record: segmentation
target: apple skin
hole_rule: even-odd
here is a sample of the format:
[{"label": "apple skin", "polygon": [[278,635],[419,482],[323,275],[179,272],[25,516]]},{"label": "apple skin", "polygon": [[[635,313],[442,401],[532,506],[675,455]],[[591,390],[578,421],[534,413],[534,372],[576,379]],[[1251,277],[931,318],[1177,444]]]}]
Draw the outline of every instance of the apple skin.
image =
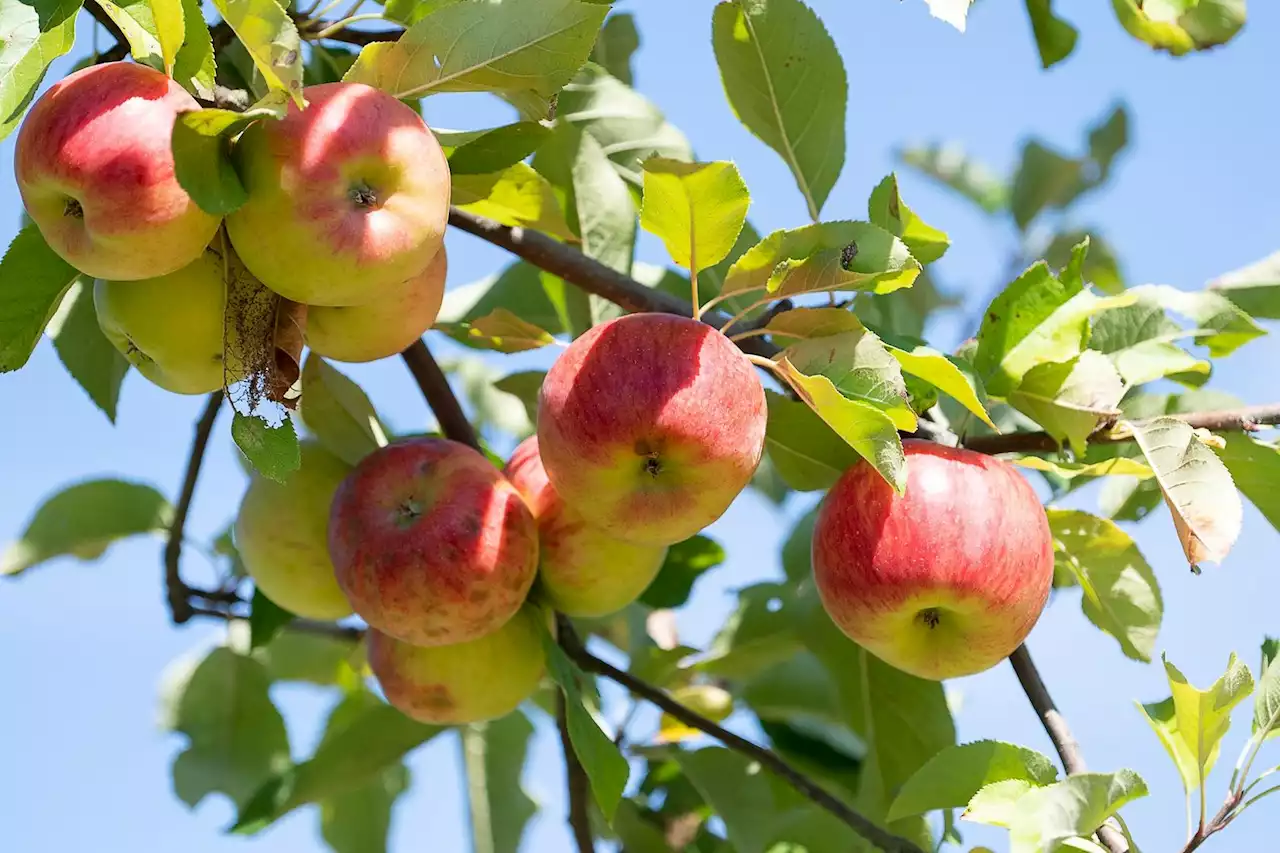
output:
[{"label": "apple skin", "polygon": [[403,713],[420,722],[443,725],[479,722],[504,716],[514,710],[537,689],[544,674],[546,664],[541,635],[540,610],[528,604],[495,631],[470,641],[452,645],[421,647],[399,641],[373,629],[368,633],[367,656],[371,669],[388,701]]},{"label": "apple skin", "polygon": [[215,235],[222,219],[202,211],[176,181],[171,145],[172,131],[177,114],[200,109],[193,97],[161,72],[136,63],[116,62],[81,69],[53,85],[34,105],[18,133],[14,158],[16,179],[26,210],[51,248],[67,262],[89,276],[118,280],[148,279],[176,271],[196,259]]},{"label": "apple skin", "polygon": [[536,436],[530,436],[517,447],[509,460],[504,473],[523,496],[538,522],[540,555],[537,583],[545,599],[558,611],[573,617],[597,617],[617,612],[638,598],[648,586],[661,568],[667,552],[667,546],[643,545],[622,541],[587,523],[580,514],[564,504],[548,479],[539,456]]},{"label": "apple skin", "polygon": [[447,255],[443,245],[425,270],[407,282],[397,291],[368,304],[348,307],[308,307],[306,333],[307,344],[317,354],[336,361],[356,363],[368,362],[396,355],[420,338],[435,322],[443,301],[447,268]]},{"label": "apple skin", "polygon": [[257,122],[245,132],[233,151],[249,198],[225,223],[233,245],[249,270],[268,287],[292,301],[319,306],[349,306],[374,302],[424,271],[442,244],[452,188],[446,158],[434,135],[416,112],[389,94],[362,84],[332,82],[303,89],[308,106],[301,111],[291,102],[284,120]]},{"label": "apple skin", "polygon": [[520,609],[534,581],[538,556],[537,524],[517,491],[481,453],[459,443],[431,436],[399,440],[364,457],[339,487],[332,506],[327,538],[338,582],[358,615],[379,631],[420,647],[464,643],[495,631]]},{"label": "apple skin", "polygon": [[327,533],[330,506],[334,494],[351,467],[313,440],[301,441],[301,465],[283,484],[255,474],[241,502],[233,531],[243,564],[256,585],[274,602],[300,616],[318,620],[336,620],[351,615],[353,609],[337,583],[328,550]]},{"label": "apple skin", "polygon": [[591,524],[620,539],[643,544],[669,545],[687,538],[718,519],[750,480],[762,456],[766,421],[766,404],[762,386],[744,355],[722,334],[703,323],[669,314],[644,313],[623,316],[591,328],[561,354],[544,380],[539,397],[537,434],[542,462],[558,494]]},{"label": "apple skin", "polygon": [[222,257],[214,250],[209,248],[193,262],[172,273],[138,281],[95,281],[94,302],[100,327],[107,338],[143,376],[160,387],[178,394],[205,394],[224,387],[224,335],[225,293]]},{"label": "apple skin", "polygon": [[824,498],[814,528],[812,556],[815,584],[824,608],[844,634],[890,665],[925,679],[938,680],[978,673],[998,664],[1021,644],[1040,616],[1050,592],[1054,563],[1052,539],[1046,515],[1030,483],[1013,467],[995,457],[914,439],[903,441],[907,462],[907,486],[901,498],[865,460],[848,469]]}]

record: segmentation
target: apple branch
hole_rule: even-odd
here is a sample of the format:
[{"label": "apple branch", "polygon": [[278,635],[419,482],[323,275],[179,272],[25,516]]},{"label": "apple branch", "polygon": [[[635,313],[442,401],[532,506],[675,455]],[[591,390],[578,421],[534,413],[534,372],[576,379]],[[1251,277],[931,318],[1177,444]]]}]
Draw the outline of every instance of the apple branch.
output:
[{"label": "apple branch", "polygon": [[438,421],[443,434],[450,439],[480,450],[479,440],[474,428],[466,416],[446,377],[424,342],[420,339],[402,352],[402,357],[414,377],[428,404]]},{"label": "apple branch", "polygon": [[869,842],[889,853],[925,853],[915,842],[889,832],[827,791],[770,750],[727,730],[675,700],[661,689],[614,666],[590,653],[567,619],[560,618],[558,632],[560,643],[567,655],[583,669],[614,681],[635,695],[650,702],[679,721],[716,739],[729,748],[754,760],[788,782],[795,790],[838,818]]},{"label": "apple branch", "polygon": [[[1056,706],[1025,644],[1020,646],[1010,655],[1009,660],[1022,687],[1039,718],[1060,758],[1067,775],[1087,772],[1087,766],[1079,746],[1066,720]],[[1122,835],[1110,826],[1104,825],[1097,830],[1098,839],[1113,853],[1125,853],[1129,848]]]},{"label": "apple branch", "polygon": [[564,693],[556,689],[556,720],[564,756],[566,770],[568,798],[568,821],[579,853],[594,853],[594,843],[589,818],[589,781],[573,747],[568,730]]}]

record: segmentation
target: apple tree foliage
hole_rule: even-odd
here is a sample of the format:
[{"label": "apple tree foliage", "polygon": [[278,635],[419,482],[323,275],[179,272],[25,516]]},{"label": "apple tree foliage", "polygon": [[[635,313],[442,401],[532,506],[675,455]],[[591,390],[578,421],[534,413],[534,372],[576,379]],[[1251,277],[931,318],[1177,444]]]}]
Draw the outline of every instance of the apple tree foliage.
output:
[{"label": "apple tree foliage", "polygon": [[[1241,494],[1280,527],[1280,446],[1253,431],[1278,419],[1274,407],[1249,410],[1210,383],[1214,363],[1267,331],[1256,321],[1280,319],[1280,254],[1189,289],[1131,283],[1106,236],[1074,224],[1072,204],[1108,181],[1128,140],[1128,112],[1116,104],[1070,145],[1029,138],[1011,174],[998,175],[950,144],[900,150],[901,166],[936,180],[1021,235],[1012,279],[991,296],[965,345],[947,353],[924,338],[930,316],[959,302],[930,272],[949,247],[947,234],[902,196],[895,173],[868,189],[866,214],[829,198],[844,163],[848,77],[814,0],[726,0],[703,21],[729,106],[749,131],[784,160],[811,220],[765,235],[750,224],[750,192],[731,161],[698,161],[687,139],[636,86],[630,59],[642,42],[632,16],[600,0],[399,0],[355,5],[339,20],[334,4],[256,0],[87,1],[28,0],[1,0],[0,93],[6,135],[17,127],[55,59],[72,51],[77,28],[104,27],[119,44],[81,63],[131,58],[169,73],[205,106],[178,119],[172,143],[180,182],[203,209],[225,215],[246,199],[228,148],[250,123],[276,120],[306,85],[347,79],[379,87],[412,105],[438,92],[490,93],[511,105],[514,120],[500,127],[439,131],[460,213],[543,234],[556,252],[591,258],[586,279],[517,259],[482,281],[451,289],[434,332],[460,345],[443,365],[489,448],[507,448],[530,431],[542,373],[468,351],[543,352],[628,308],[695,311],[749,349],[769,375],[767,453],[751,487],[775,505],[823,493],[849,465],[866,458],[897,489],[906,482],[901,436],[913,433],[1002,455],[1044,482],[1056,552],[1056,587],[1078,587],[1084,618],[1138,662],[1155,660],[1162,617],[1161,583],[1125,528],[1155,511],[1169,511],[1191,568],[1224,559],[1241,531]],[[590,786],[587,833],[631,851],[840,851],[870,849],[840,812],[668,712],[655,733],[616,723],[623,708],[601,707],[597,681],[548,638],[549,679],[526,708],[491,723],[446,730],[409,721],[369,689],[359,629],[306,623],[248,588],[229,533],[208,545],[225,566],[221,588],[197,591],[170,577],[175,619],[214,614],[229,621],[225,644],[168,672],[161,699],[166,727],[186,739],[171,767],[175,794],[192,806],[216,792],[236,803],[235,833],[254,833],[296,809],[312,807],[325,843],[339,852],[384,850],[394,802],[411,785],[404,756],[437,736],[461,739],[476,851],[512,853],[537,805],[520,784],[534,721],[563,702],[568,738]],[[785,577],[740,590],[737,610],[705,649],[687,646],[670,626],[701,576],[725,560],[725,546],[701,534],[673,547],[659,576],[638,602],[613,617],[578,621],[578,630],[630,674],[712,721],[732,719],[834,800],[894,834],[902,850],[963,849],[961,819],[1008,828],[1011,851],[1118,849],[1124,805],[1149,791],[1130,769],[1065,773],[1050,758],[1014,743],[959,743],[942,686],[900,672],[862,651],[837,631],[819,607],[809,576],[810,513],[780,547]],[[1187,850],[1275,788],[1256,759],[1280,724],[1278,642],[1267,639],[1256,671],[1237,657],[1208,689],[1196,688],[1166,659],[1170,697],[1140,706],[1202,816]],[[0,262],[0,372],[21,368],[43,335],[100,412],[114,422],[127,364],[97,329],[90,282],[59,258],[28,224]],[[235,393],[231,433],[249,467],[278,480],[297,469],[300,430],[352,463],[393,437],[368,395],[329,362],[309,355],[278,321],[254,326],[284,360],[285,389],[266,400]],[[0,573],[13,578],[65,555],[91,561],[124,536],[180,534],[191,489],[175,500],[148,484],[107,477],[80,481],[50,495],[0,557]],[[1182,55],[1227,43],[1245,23],[1245,0],[1112,0],[1117,20],[1142,48]],[[332,708],[314,753],[297,759],[270,687],[300,681],[327,690]],[[1218,758],[1232,708],[1253,694],[1254,721],[1221,812],[1205,815],[1205,777]],[[1027,17],[1044,67],[1066,60],[1081,35],[1053,0],[1026,0]],[[639,228],[661,239],[671,263],[657,267],[634,260]],[[964,30],[970,0],[925,0],[934,15]],[[1054,504],[1087,483],[1102,483],[1096,513]],[[628,299],[592,281],[624,275]]]}]

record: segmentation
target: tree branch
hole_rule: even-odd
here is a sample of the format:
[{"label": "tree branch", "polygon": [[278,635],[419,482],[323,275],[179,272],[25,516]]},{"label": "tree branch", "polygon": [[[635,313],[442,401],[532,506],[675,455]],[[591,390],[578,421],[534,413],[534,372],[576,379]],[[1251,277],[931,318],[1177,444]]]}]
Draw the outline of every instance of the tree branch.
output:
[{"label": "tree branch", "polygon": [[479,440],[474,428],[463,411],[445,376],[424,342],[420,339],[402,352],[402,357],[414,377],[436,418],[444,435],[448,438],[480,450]]},{"label": "tree branch", "polygon": [[[183,624],[195,613],[190,599],[194,591],[183,582],[180,572],[180,559],[185,526],[197,481],[210,436],[223,398],[224,393],[220,390],[209,395],[205,408],[195,426],[194,436],[184,480],[164,551],[165,587],[172,620],[176,624]],[[215,593],[198,593],[203,598],[217,598]]]},{"label": "tree branch", "polygon": [[594,853],[594,844],[589,818],[589,781],[573,747],[568,731],[565,698],[562,691],[556,689],[557,707],[556,720],[563,751],[566,770],[568,798],[568,821],[579,853]]},{"label": "tree branch", "polygon": [[[372,31],[345,29],[323,35],[323,40],[335,41],[360,46],[378,42],[386,42],[398,40],[405,31],[401,29]],[[320,30],[309,33],[303,32],[304,38],[315,39]],[[322,29],[328,22],[317,22]]]},{"label": "tree branch", "polygon": [[[451,206],[449,220],[451,225],[510,252],[537,267],[557,276],[589,293],[599,296],[631,312],[657,312],[692,317],[692,305],[686,300],[649,287],[587,256],[573,247],[555,240],[539,232],[506,225]],[[742,351],[771,358],[780,352],[777,347],[757,337],[735,341]],[[700,320],[718,329],[731,318],[719,310],[703,313]]]},{"label": "tree branch", "polygon": [[[1065,719],[1057,708],[1044,683],[1025,645],[1021,645],[1010,655],[1009,660],[1021,685],[1042,723],[1059,756],[1068,775],[1086,772],[1087,766],[1079,746]],[[1125,853],[1129,848],[1122,835],[1110,826],[1104,825],[1096,831],[1100,841],[1113,853]]]},{"label": "tree branch", "polygon": [[[1204,428],[1215,432],[1256,431],[1260,426],[1280,424],[1280,404],[1266,404],[1231,410],[1210,411],[1170,415],[1196,428]],[[966,448],[988,454],[1012,452],[1056,451],[1060,446],[1052,437],[1043,432],[1021,432],[1001,435],[974,436],[963,443]],[[1105,431],[1090,437],[1090,442],[1105,443],[1128,440],[1128,437],[1115,438]]]},{"label": "tree branch", "polygon": [[731,732],[683,705],[658,688],[592,655],[586,648],[568,620],[561,618],[558,631],[561,644],[567,655],[584,670],[606,677],[660,708],[682,723],[714,737],[727,747],[751,758],[785,780],[800,793],[841,820],[866,840],[889,853],[923,853],[920,847],[908,839],[892,834],[846,804],[790,765],[774,752]]}]

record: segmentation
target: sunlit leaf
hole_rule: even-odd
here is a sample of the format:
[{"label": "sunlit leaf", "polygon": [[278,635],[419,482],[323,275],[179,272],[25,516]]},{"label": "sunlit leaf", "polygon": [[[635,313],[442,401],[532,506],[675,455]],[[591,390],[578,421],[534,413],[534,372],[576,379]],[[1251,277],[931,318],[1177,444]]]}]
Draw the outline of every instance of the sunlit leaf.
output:
[{"label": "sunlit leaf", "polygon": [[1110,475],[1132,476],[1142,479],[1152,478],[1154,474],[1150,467],[1138,460],[1125,457],[1117,457],[1094,463],[1072,462],[1059,462],[1032,456],[1025,456],[1011,460],[1014,464],[1028,468],[1048,472],[1065,479],[1072,479],[1076,477],[1094,477]]},{"label": "sunlit leaf", "polygon": [[1084,453],[1089,436],[1098,425],[1121,414],[1118,405],[1126,389],[1114,366],[1104,355],[1090,349],[1067,361],[1039,363],[1026,372],[1016,389],[1009,396],[1009,403],[1034,419],[1059,443],[1065,439],[1076,453]]},{"label": "sunlit leaf", "polygon": [[1253,317],[1269,319],[1280,319],[1280,250],[1256,262],[1224,274],[1210,282],[1209,288],[1222,294],[1243,310]]},{"label": "sunlit leaf", "polygon": [[974,203],[987,213],[995,213],[1007,207],[1011,190],[1007,182],[998,176],[988,167],[972,158],[956,142],[922,147],[911,147],[900,150],[897,155],[903,162],[940,182]]},{"label": "sunlit leaf", "polygon": [[641,213],[641,226],[661,239],[675,263],[695,273],[718,263],[726,257],[734,245],[745,221],[751,198],[737,168],[729,162],[692,163],[656,157],[644,162],[644,203]]},{"label": "sunlit leaf", "polygon": [[[1114,773],[1080,773],[1049,785],[1031,788],[1011,798],[1010,809],[1001,825],[1010,829],[1011,853],[1034,853],[1055,849],[1070,839],[1090,835],[1125,804],[1148,794],[1146,784],[1138,774],[1130,770],[1121,770]],[[972,808],[963,816],[971,820],[978,820],[982,815]],[[1011,786],[1005,789],[1016,794],[1016,789]]]},{"label": "sunlit leaf", "polygon": [[573,235],[565,221],[554,192],[547,180],[526,163],[518,162],[500,172],[477,175],[456,175],[452,181],[452,199],[454,204],[467,211],[490,218],[507,225],[526,227],[564,239],[573,239]]},{"label": "sunlit leaf", "polygon": [[1280,641],[1268,637],[1262,644],[1262,659],[1254,702],[1253,731],[1254,736],[1265,739],[1280,734]]},{"label": "sunlit leaf", "polygon": [[387,432],[369,398],[358,385],[314,352],[310,352],[303,367],[300,414],[307,429],[332,453],[351,465],[388,443]]},{"label": "sunlit leaf", "polygon": [[1112,0],[1114,10],[1121,24],[1131,35],[1156,49],[1180,56],[1194,50],[1204,50],[1226,43],[1243,27],[1246,18],[1245,0],[1169,0],[1143,3],[1139,0]]},{"label": "sunlit leaf", "polygon": [[1047,69],[1066,58],[1074,49],[1078,34],[1077,29],[1068,22],[1054,14],[1052,6],[1054,0],[1026,0],[1026,6],[1039,52],[1042,67]]},{"label": "sunlit leaf", "polygon": [[806,404],[767,390],[768,420],[766,435],[766,449],[783,480],[793,489],[801,492],[829,489],[845,470],[857,462],[859,457],[856,451]]},{"label": "sunlit leaf", "polygon": [[252,57],[255,66],[270,89],[285,92],[299,108],[304,106],[302,91],[303,64],[300,39],[295,24],[285,9],[274,0],[212,0],[214,6]]},{"label": "sunlit leaf", "polygon": [[1203,785],[1219,754],[1221,742],[1229,727],[1231,710],[1252,692],[1254,685],[1249,669],[1232,654],[1229,659],[1226,672],[1205,691],[1192,686],[1180,671],[1166,659],[1164,664],[1171,691],[1172,718],[1167,716],[1168,707],[1162,703],[1144,707],[1153,726],[1178,766],[1187,792],[1196,791]]},{"label": "sunlit leaf", "polygon": [[75,21],[81,6],[80,0],[35,0],[31,2],[5,3],[0,9],[0,123],[0,140],[16,128],[40,85],[50,64],[72,48],[75,37]]},{"label": "sunlit leaf", "polygon": [[903,373],[917,378],[931,385],[954,399],[989,426],[996,428],[987,410],[986,395],[981,382],[968,366],[958,359],[945,355],[926,346],[916,346],[910,352],[889,345],[888,351],[899,363]]},{"label": "sunlit leaf", "polygon": [[555,343],[555,338],[545,330],[521,319],[514,313],[504,308],[495,308],[492,312],[463,325],[454,335],[466,335],[472,345],[505,353],[513,353],[536,349]]},{"label": "sunlit leaf", "polygon": [[1140,295],[1135,303],[1103,312],[1094,319],[1089,348],[1107,354],[1127,384],[1136,385],[1167,377],[1184,378],[1188,375],[1209,376],[1211,363],[1196,358],[1173,342],[1191,334],[1169,318],[1161,304],[1149,295]]},{"label": "sunlit leaf", "polygon": [[1197,327],[1196,343],[1209,347],[1210,355],[1216,358],[1231,354],[1239,347],[1266,333],[1253,319],[1218,291],[1211,290],[1195,291],[1183,291],[1168,285],[1143,285],[1127,291],[1136,298],[1152,300],[1169,310],[1194,320]]},{"label": "sunlit leaf", "polygon": [[1023,780],[1036,785],[1047,785],[1057,780],[1057,770],[1048,758],[1030,749],[993,740],[984,740],[950,747],[938,753],[913,774],[901,788],[888,811],[889,820],[940,809],[964,807],[981,788],[996,782],[1014,779]]},{"label": "sunlit leaf", "polygon": [[901,200],[896,174],[890,173],[872,192],[868,203],[869,211],[868,215],[869,221],[902,239],[913,256],[923,264],[932,263],[943,256],[950,244],[948,236],[943,232],[927,224]]}]

